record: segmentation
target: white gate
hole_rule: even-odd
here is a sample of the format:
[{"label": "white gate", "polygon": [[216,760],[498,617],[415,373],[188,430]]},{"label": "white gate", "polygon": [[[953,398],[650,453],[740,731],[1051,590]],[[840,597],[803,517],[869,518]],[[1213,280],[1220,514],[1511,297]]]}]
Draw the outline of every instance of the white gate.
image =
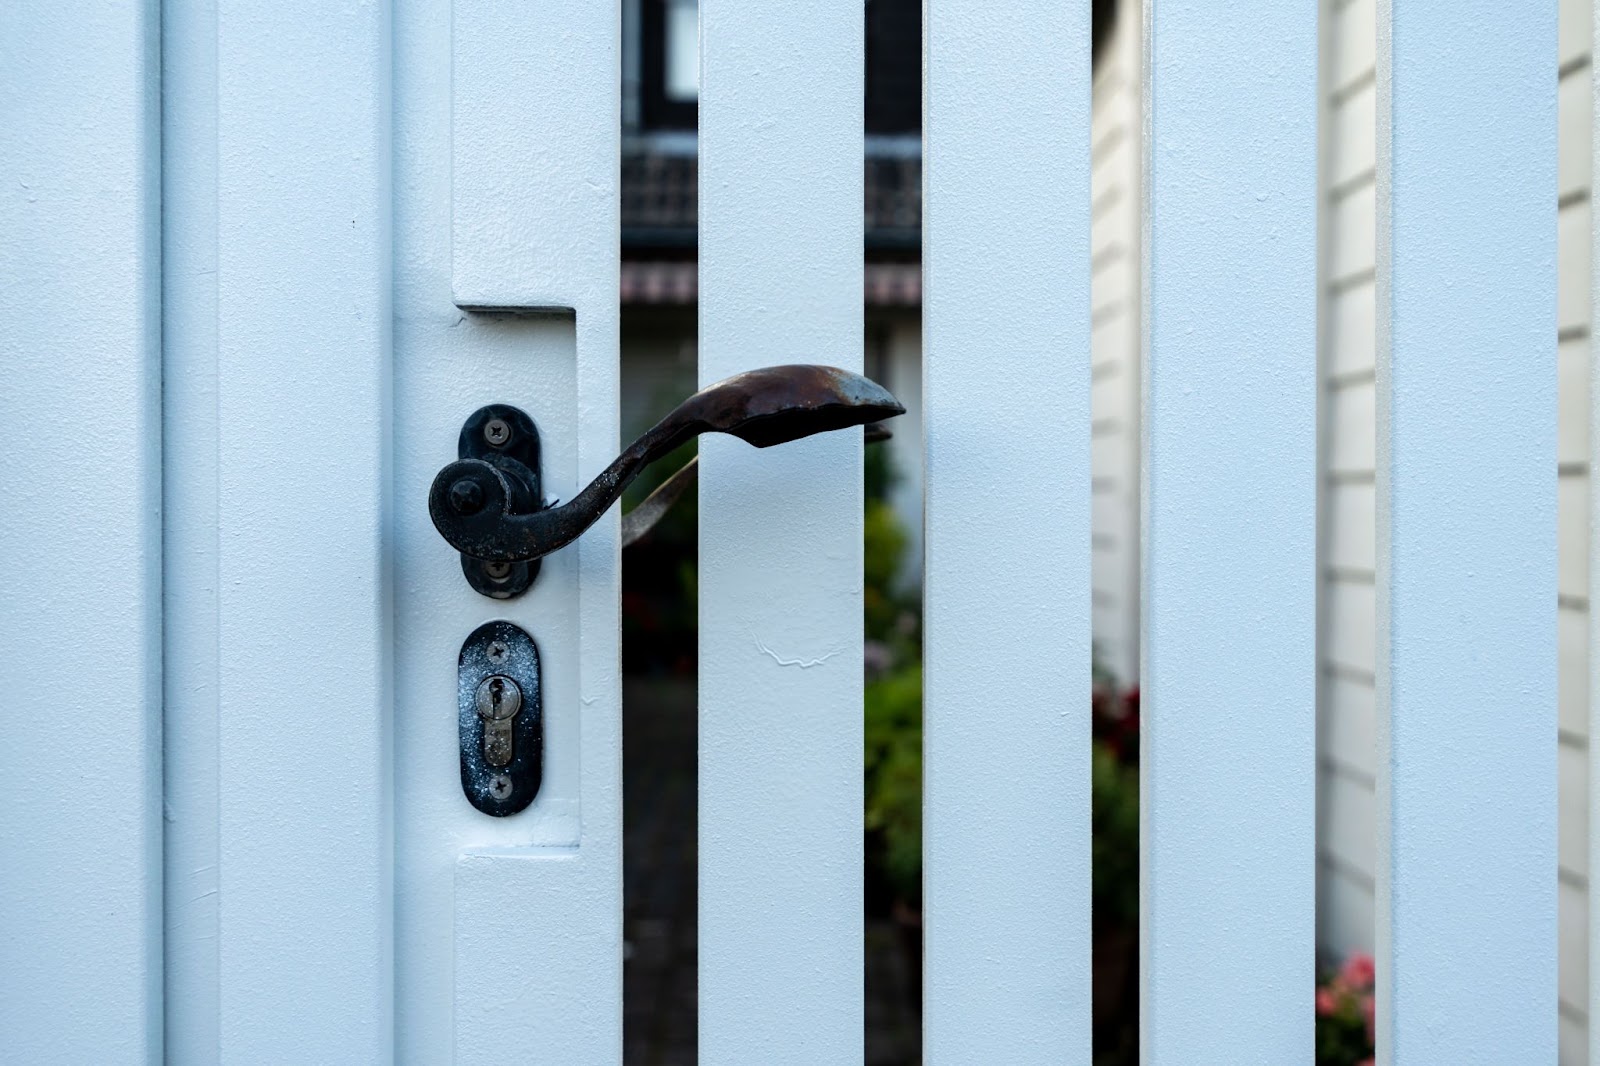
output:
[{"label": "white gate", "polygon": [[[619,561],[616,512],[544,563],[528,596],[495,602],[471,591],[424,504],[465,418],[488,401],[517,405],[539,424],[545,497],[568,501],[618,453],[618,11],[600,0],[400,0],[356,3],[84,0],[0,10],[0,455],[0,721],[0,1049],[15,1062],[619,1062],[622,1050]],[[1410,1064],[1556,1060],[1555,104],[1553,4],[1379,2],[1376,11],[1376,520],[1379,1061]],[[1309,4],[1148,0],[1145,25],[1142,1022],[1146,1062],[1310,1063],[1315,899],[1318,348],[1318,25]],[[926,1059],[933,1063],[1090,1063],[1090,381],[1089,4],[928,0],[925,11]],[[700,1052],[706,1064],[850,1063],[862,1058],[861,435],[842,431],[759,452],[722,437],[703,444],[700,544]],[[704,0],[701,6],[701,384],[761,365],[808,361],[862,369],[862,6]],[[463,801],[457,762],[457,657],[469,632],[499,617],[533,634],[542,657],[543,786],[526,813],[490,819]]]}]

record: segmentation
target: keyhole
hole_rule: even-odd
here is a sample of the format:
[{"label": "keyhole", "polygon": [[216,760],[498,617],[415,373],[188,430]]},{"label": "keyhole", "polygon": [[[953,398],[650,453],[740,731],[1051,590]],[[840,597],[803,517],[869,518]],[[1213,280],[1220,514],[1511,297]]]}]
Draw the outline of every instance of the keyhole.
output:
[{"label": "keyhole", "polygon": [[499,678],[493,678],[490,684],[490,694],[496,718],[498,718],[504,696],[504,680]]}]

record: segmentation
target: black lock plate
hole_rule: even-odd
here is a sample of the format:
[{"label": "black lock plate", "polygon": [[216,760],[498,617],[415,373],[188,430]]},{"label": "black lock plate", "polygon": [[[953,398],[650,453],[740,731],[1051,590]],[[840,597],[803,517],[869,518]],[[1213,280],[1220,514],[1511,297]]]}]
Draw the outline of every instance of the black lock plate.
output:
[{"label": "black lock plate", "polygon": [[[458,459],[480,459],[494,464],[505,474],[519,498],[513,501],[518,510],[532,511],[543,507],[539,433],[534,422],[526,413],[511,405],[491,404],[476,410],[464,423],[458,439]],[[471,587],[482,595],[498,599],[514,598],[524,593],[538,576],[541,560],[495,564],[463,554],[460,558],[463,573]]]},{"label": "black lock plate", "polygon": [[[490,816],[503,817],[523,811],[536,797],[542,781],[542,711],[540,661],[536,644],[525,631],[508,621],[492,621],[477,628],[465,641],[458,660],[458,729],[460,749],[460,776],[464,794],[475,808]],[[479,709],[479,688],[498,677],[515,685],[521,704],[511,721],[511,757],[508,765],[491,766],[484,743],[488,724]]]}]

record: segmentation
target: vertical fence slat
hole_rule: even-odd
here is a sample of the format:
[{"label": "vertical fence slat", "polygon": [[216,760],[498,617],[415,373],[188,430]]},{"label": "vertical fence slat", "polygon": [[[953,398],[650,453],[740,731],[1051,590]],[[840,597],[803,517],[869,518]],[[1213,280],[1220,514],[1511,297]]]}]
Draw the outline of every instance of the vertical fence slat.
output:
[{"label": "vertical fence slat", "polygon": [[150,1],[125,4],[17,4],[0,6],[0,337],[0,499],[0,700],[6,733],[0,755],[0,1056],[14,1062],[140,1063],[161,1059],[161,817],[159,9]]},{"label": "vertical fence slat", "polygon": [[389,625],[384,547],[390,318],[388,18],[385,5],[223,2],[218,13],[218,360],[219,492],[220,1036],[222,1062],[387,1062],[392,1052]]},{"label": "vertical fence slat", "polygon": [[1231,8],[1194,0],[1165,0],[1147,7],[1151,35],[1146,69],[1148,270],[1143,687],[1142,1053],[1161,1066],[1249,1062],[1309,1062],[1312,1057],[1311,989],[1314,933],[1314,549],[1315,545],[1317,32],[1313,5],[1287,0]]},{"label": "vertical fence slat", "polygon": [[163,730],[165,845],[165,1060],[178,1066],[217,1062],[219,1045],[218,857],[219,847],[218,583],[217,230],[217,13],[215,0],[166,0],[162,5],[162,338],[164,707]]},{"label": "vertical fence slat", "polygon": [[926,687],[925,692],[925,1057],[930,1064],[1090,1062],[1089,750],[1090,632],[1089,225],[1089,5],[931,0],[926,7],[925,222]]},{"label": "vertical fence slat", "polygon": [[1557,1037],[1555,255],[1556,124],[1556,5],[1510,5],[1480,0],[1444,8],[1380,0],[1378,82],[1377,378],[1379,867],[1377,911],[1379,1059],[1390,1063],[1554,1062]]},{"label": "vertical fence slat", "polygon": [[[700,1061],[711,1066],[861,1062],[863,1052],[862,813],[862,441],[849,431],[759,451],[729,437],[701,439],[699,573]],[[863,10],[859,0],[804,4],[707,0],[701,5],[700,188],[700,379],[703,385],[757,365],[819,361],[859,371],[862,361]]]}]

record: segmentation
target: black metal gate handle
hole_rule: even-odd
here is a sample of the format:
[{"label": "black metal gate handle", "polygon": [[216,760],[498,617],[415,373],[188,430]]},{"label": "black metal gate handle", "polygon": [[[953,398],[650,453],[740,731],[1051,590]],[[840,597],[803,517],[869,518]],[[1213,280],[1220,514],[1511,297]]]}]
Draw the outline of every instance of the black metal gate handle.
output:
[{"label": "black metal gate handle", "polygon": [[526,485],[537,478],[521,477],[516,462],[468,458],[449,464],[436,476],[429,494],[429,512],[440,534],[464,556],[497,564],[534,561],[571,543],[600,518],[645,466],[700,433],[717,432],[734,435],[759,448],[770,447],[822,432],[863,425],[904,413],[904,407],[879,385],[862,376],[833,367],[801,364],[763,368],[734,376],[695,393],[633,443],[569,503],[544,509],[536,498],[530,503]]}]

